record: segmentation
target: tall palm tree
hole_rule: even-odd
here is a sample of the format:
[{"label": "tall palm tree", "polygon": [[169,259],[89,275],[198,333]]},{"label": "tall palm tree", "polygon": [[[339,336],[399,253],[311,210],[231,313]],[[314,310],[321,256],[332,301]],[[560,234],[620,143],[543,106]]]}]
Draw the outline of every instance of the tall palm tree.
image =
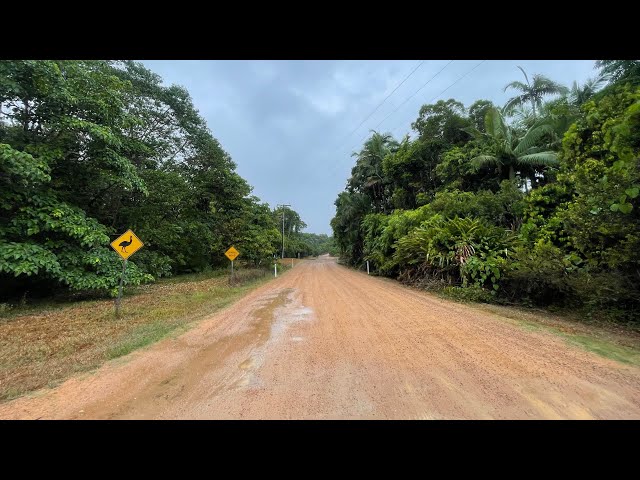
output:
[{"label": "tall palm tree", "polygon": [[516,171],[529,171],[524,177],[532,175],[531,170],[537,168],[556,165],[558,161],[555,152],[543,149],[539,144],[544,135],[552,132],[552,126],[546,122],[538,122],[522,133],[505,122],[502,112],[495,107],[487,112],[485,119],[485,134],[474,128],[466,130],[478,139],[484,140],[488,145],[491,153],[474,157],[471,161],[476,169],[490,165],[496,165],[498,171],[501,176],[506,176],[511,180],[515,179]]},{"label": "tall palm tree", "polygon": [[360,152],[355,152],[351,155],[357,158],[356,164],[352,170],[352,176],[350,180],[350,184],[354,190],[365,192],[371,196],[376,210],[386,211],[384,194],[385,184],[382,168],[382,163],[384,158],[387,154],[392,153],[399,147],[398,143],[389,133],[381,134],[373,130],[372,135],[365,143]]},{"label": "tall palm tree", "polygon": [[515,108],[527,103],[531,104],[534,118],[536,115],[536,107],[540,108],[543,98],[548,95],[567,94],[569,90],[564,86],[555,82],[544,76],[539,74],[534,74],[531,82],[522,67],[518,66],[525,78],[526,83],[518,81],[510,82],[504,89],[505,92],[510,88],[521,92],[521,94],[509,99],[505,106],[505,110],[508,114]]},{"label": "tall palm tree", "polygon": [[581,106],[596,94],[606,81],[606,77],[600,76],[588,79],[581,85],[574,81],[571,88],[567,94],[553,100],[544,103],[539,111],[539,116],[545,118],[547,122],[553,127],[554,132],[551,136],[552,140],[549,146],[554,150],[560,148],[564,134],[580,115]]},{"label": "tall palm tree", "polygon": [[568,96],[572,105],[578,107],[590,99],[600,88],[607,80],[606,76],[601,75],[594,78],[589,78],[581,85],[574,81]]}]

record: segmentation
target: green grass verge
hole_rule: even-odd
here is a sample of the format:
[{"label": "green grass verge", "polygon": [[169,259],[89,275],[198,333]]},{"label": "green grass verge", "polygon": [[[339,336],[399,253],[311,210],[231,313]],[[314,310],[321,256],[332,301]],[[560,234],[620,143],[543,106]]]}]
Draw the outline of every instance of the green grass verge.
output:
[{"label": "green grass verge", "polygon": [[108,360],[121,357],[173,334],[177,335],[188,329],[192,324],[231,304],[253,289],[273,278],[271,275],[246,272],[238,285],[229,285],[228,276],[217,272],[165,279],[154,284],[130,289],[123,299],[121,318],[115,318],[113,300],[87,300],[72,302],[47,302],[17,307],[0,320],[0,401],[6,401],[37,389],[58,384],[73,374],[94,370]]},{"label": "green grass verge", "polygon": [[523,308],[509,307],[502,307],[484,304],[479,307],[512,321],[514,325],[531,332],[547,332],[559,336],[570,345],[576,346],[606,358],[627,364],[640,366],[640,339],[635,331],[620,329],[619,325],[615,331],[603,325],[592,325],[583,323],[573,318],[553,315],[536,311],[528,311]]}]

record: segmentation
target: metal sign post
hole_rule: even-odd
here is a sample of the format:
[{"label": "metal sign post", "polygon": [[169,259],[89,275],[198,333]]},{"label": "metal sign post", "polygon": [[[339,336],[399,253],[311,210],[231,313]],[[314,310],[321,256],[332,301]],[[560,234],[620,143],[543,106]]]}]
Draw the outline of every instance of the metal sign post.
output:
[{"label": "metal sign post", "polygon": [[232,284],[234,280],[234,263],[235,258],[237,258],[240,253],[232,246],[224,253],[231,262],[231,276],[229,280],[230,283]]},{"label": "metal sign post", "polygon": [[120,317],[122,299],[123,285],[128,258],[144,246],[143,242],[139,239],[130,228],[128,231],[121,235],[111,243],[111,247],[118,253],[123,260],[123,267],[118,289],[118,294],[115,300],[115,313],[116,317]]},{"label": "metal sign post", "polygon": [[285,245],[284,241],[285,225],[285,208],[292,206],[289,204],[284,204],[280,205],[277,205],[277,207],[282,207],[282,253],[281,258],[284,259],[284,249]]},{"label": "metal sign post", "polygon": [[115,311],[116,317],[120,318],[121,308],[121,303],[123,286],[123,282],[126,270],[127,263],[127,259],[123,260],[123,267],[120,281],[119,286],[118,296],[116,297],[115,304]]}]

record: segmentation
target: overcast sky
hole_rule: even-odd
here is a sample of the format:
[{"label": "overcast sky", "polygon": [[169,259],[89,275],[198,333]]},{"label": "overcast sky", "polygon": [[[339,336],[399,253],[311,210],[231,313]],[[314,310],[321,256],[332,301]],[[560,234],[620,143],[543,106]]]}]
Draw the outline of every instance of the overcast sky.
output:
[{"label": "overcast sky", "polygon": [[360,148],[370,128],[382,132],[391,131],[398,140],[408,133],[421,105],[442,99],[455,98],[468,106],[478,99],[488,99],[501,106],[511,95],[502,88],[512,80],[524,80],[517,66],[522,66],[529,75],[540,73],[568,86],[575,80],[581,82],[597,73],[593,61],[499,61],[427,60],[354,132],[357,126],[420,64],[420,60],[408,61],[185,61],[143,61],[146,66],[163,77],[165,83],[183,85],[190,92],[195,106],[206,120],[211,131],[237,164],[237,172],[254,187],[253,193],[271,205],[290,203],[308,225],[307,232],[331,234],[329,223],[335,212],[334,199],[344,187],[354,161],[350,153]]}]

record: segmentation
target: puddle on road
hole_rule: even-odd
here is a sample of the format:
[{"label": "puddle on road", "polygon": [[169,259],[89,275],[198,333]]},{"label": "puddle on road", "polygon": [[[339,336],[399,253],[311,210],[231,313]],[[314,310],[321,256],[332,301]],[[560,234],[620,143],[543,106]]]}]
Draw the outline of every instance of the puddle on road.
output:
[{"label": "puddle on road", "polygon": [[[225,366],[234,354],[250,349],[249,354],[237,365],[237,369],[232,369],[212,385],[211,397],[229,388],[254,388],[262,385],[255,372],[264,362],[267,344],[280,341],[289,327],[298,322],[312,319],[312,309],[303,306],[294,289],[288,288],[279,291],[274,295],[265,298],[263,304],[251,314],[251,318],[245,329],[231,335],[221,337],[203,349],[170,377],[148,388],[135,399],[124,406],[112,417],[141,418],[157,417],[170,401],[174,401],[210,377],[211,372]],[[291,341],[302,342],[304,337],[292,337]]]},{"label": "puddle on road", "polygon": [[[314,310],[302,305],[296,295],[295,289],[286,289],[278,296],[276,300],[256,312],[256,317],[260,319],[261,328],[270,327],[268,339],[258,343],[251,352],[249,357],[240,364],[239,368],[244,370],[242,378],[235,382],[234,387],[249,387],[253,388],[261,386],[259,379],[254,372],[263,364],[266,352],[266,344],[281,341],[285,333],[292,325],[301,321],[310,320]],[[304,340],[304,337],[291,337],[292,341],[299,342]],[[265,331],[261,331],[262,337]]]},{"label": "puddle on road", "polygon": [[253,359],[252,358],[248,358],[239,365],[239,368],[245,370],[252,368],[254,365]]},{"label": "puddle on road", "polygon": [[[300,304],[295,297],[295,292],[291,292],[287,297],[285,307],[276,309],[273,314],[274,320],[271,327],[271,338],[274,340],[279,340],[283,334],[291,325],[311,318],[313,310]],[[300,339],[303,337],[295,337],[294,338]]]}]

